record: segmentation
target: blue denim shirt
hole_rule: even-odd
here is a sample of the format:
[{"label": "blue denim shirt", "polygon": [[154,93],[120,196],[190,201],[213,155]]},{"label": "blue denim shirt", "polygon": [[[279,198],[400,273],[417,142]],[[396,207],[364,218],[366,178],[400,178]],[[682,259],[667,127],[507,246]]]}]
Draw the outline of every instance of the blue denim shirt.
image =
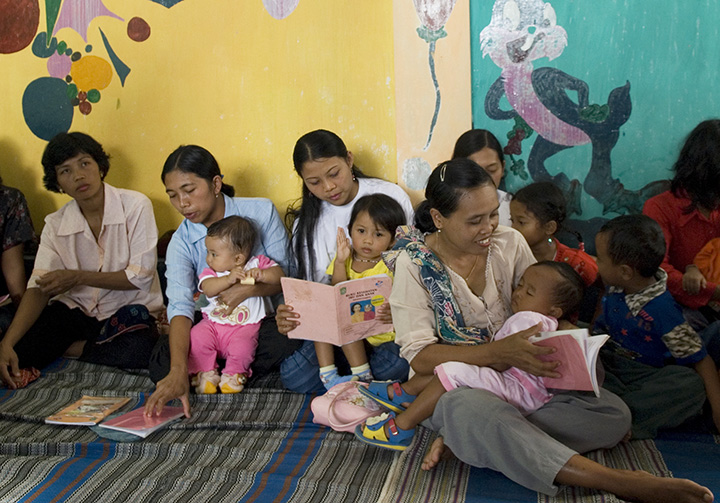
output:
[{"label": "blue denim shirt", "polygon": [[[205,239],[207,232],[205,225],[193,223],[184,219],[169,243],[166,256],[166,269],[168,306],[167,311],[168,319],[181,315],[190,319],[194,318],[195,304],[193,297],[198,287],[198,276],[207,265]],[[251,220],[259,236],[252,255],[264,255],[272,259],[281,266],[286,275],[292,275],[294,270],[289,252],[288,235],[276,209],[271,201],[265,198],[233,198],[223,195],[225,203],[225,217],[236,215]]]}]

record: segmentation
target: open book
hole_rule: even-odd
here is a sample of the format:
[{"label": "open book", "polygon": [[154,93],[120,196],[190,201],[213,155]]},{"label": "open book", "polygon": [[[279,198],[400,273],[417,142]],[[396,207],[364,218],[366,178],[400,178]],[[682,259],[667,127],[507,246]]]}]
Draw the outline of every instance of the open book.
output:
[{"label": "open book", "polygon": [[95,425],[121,407],[129,402],[130,398],[116,397],[107,397],[83,396],[82,398],[45,419],[46,424],[70,425],[81,426],[90,426]]},{"label": "open book", "polygon": [[183,407],[171,407],[165,406],[160,415],[145,416],[143,406],[132,411],[109,420],[99,425],[101,427],[120,431],[136,435],[145,438],[151,433],[161,428],[171,422],[184,415]]},{"label": "open book", "polygon": [[561,361],[556,371],[563,376],[559,378],[543,378],[546,387],[555,389],[593,391],[599,397],[599,387],[596,368],[597,360],[601,346],[609,339],[609,335],[600,335],[590,336],[586,328],[551,332],[542,332],[537,336],[532,337],[528,340],[538,345],[555,347],[556,352],[552,354],[538,357],[543,361]]},{"label": "open book", "polygon": [[345,281],[332,286],[324,284],[285,277],[281,278],[282,288],[286,304],[291,305],[296,313],[300,314],[300,326],[288,333],[288,337],[329,343],[338,346],[393,330],[393,325],[381,322],[375,319],[376,308],[387,302],[392,289],[392,279],[385,274]]}]

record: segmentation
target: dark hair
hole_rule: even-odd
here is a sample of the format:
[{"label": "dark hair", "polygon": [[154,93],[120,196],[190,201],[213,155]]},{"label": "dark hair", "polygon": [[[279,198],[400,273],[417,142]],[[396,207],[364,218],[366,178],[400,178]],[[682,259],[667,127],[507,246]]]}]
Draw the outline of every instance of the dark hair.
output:
[{"label": "dark hair", "polygon": [[207,230],[207,236],[227,240],[233,247],[235,252],[245,254],[248,259],[254,247],[257,236],[255,228],[249,220],[239,216],[229,216],[218,221],[209,226]]},{"label": "dark hair", "polygon": [[476,163],[466,158],[457,158],[440,164],[431,173],[426,186],[425,193],[426,199],[416,208],[414,222],[416,227],[424,233],[437,231],[430,213],[430,209],[436,209],[446,218],[456,211],[462,196],[467,190],[487,185],[495,188],[494,182],[488,173]]},{"label": "dark hair", "polygon": [[653,219],[645,215],[624,215],[609,221],[602,226],[599,233],[607,233],[607,245],[609,257],[615,265],[629,265],[642,276],[648,278],[655,274],[663,261],[666,251],[665,239],[660,225]]},{"label": "dark hair", "polygon": [[556,222],[559,230],[567,216],[566,209],[566,201],[561,189],[551,182],[535,182],[517,191],[513,197],[513,201],[516,201],[526,206],[527,210],[535,216],[542,225],[552,221]]},{"label": "dark hair", "polygon": [[[200,146],[194,145],[182,145],[170,154],[164,164],[161,175],[163,183],[167,174],[176,170],[185,173],[193,174],[205,180],[211,184],[215,176],[222,176],[218,163],[212,154],[206,149]],[[234,187],[226,183],[222,183],[221,192],[229,197],[233,197],[235,193]]]},{"label": "dark hair", "polygon": [[452,159],[462,158],[466,158],[479,151],[485,148],[490,148],[496,152],[501,163],[504,162],[504,156],[503,149],[496,137],[490,131],[483,129],[471,129],[462,134],[456,141],[452,157]]},{"label": "dark hair", "polygon": [[562,311],[562,317],[565,318],[577,312],[580,306],[584,292],[585,284],[582,278],[574,268],[565,262],[546,261],[542,261],[528,267],[542,267],[549,268],[556,272],[562,279],[557,284],[553,286],[553,301]]},{"label": "dark hair", "polygon": [[[297,262],[299,278],[304,279],[310,279],[315,266],[315,258],[313,254],[315,226],[320,215],[322,201],[313,195],[303,182],[300,206],[297,200],[289,207],[286,216],[286,223],[293,231],[291,241],[291,247]],[[307,133],[297,140],[293,153],[293,159],[294,169],[301,178],[303,166],[306,162],[335,157],[347,159],[348,151],[342,139],[333,132],[321,129]],[[351,168],[354,178],[363,178],[367,177],[354,164]]]},{"label": "dark hair", "polygon": [[399,203],[391,197],[384,194],[377,193],[360,197],[354,205],[351,214],[348,226],[350,231],[359,213],[366,212],[376,225],[388,231],[394,237],[397,227],[407,224],[407,218],[403,209]]},{"label": "dark hair", "polygon": [[46,189],[58,193],[62,192],[57,180],[56,167],[62,164],[69,159],[83,153],[92,157],[99,167],[101,177],[103,181],[109,170],[109,157],[103,149],[101,144],[90,136],[80,132],[60,133],[51,139],[45,148],[41,161],[44,169],[43,183]]},{"label": "dark hair", "polygon": [[689,213],[700,207],[712,211],[720,207],[720,119],[702,121],[687,137],[676,162],[673,167],[675,175],[671,182],[671,191],[677,197],[688,197],[692,203],[684,210]]},{"label": "dark hair", "polygon": [[361,311],[362,311],[363,308],[362,303],[358,302],[354,303],[352,303],[350,307],[351,307],[351,312],[354,312],[354,307],[356,306],[360,307]]}]

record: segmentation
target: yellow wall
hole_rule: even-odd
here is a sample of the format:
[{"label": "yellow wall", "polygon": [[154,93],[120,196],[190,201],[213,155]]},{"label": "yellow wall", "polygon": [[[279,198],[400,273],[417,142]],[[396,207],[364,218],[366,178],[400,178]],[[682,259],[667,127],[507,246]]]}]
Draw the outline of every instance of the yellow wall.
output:
[{"label": "yellow wall", "polygon": [[[217,158],[228,182],[234,185],[239,196],[269,196],[283,214],[288,202],[300,194],[300,183],[293,170],[291,155],[295,140],[306,131],[323,127],[337,132],[356,155],[358,166],[373,175],[397,181],[396,140],[393,53],[393,3],[385,0],[342,1],[336,0],[301,0],[295,11],[282,21],[270,17],[261,0],[185,0],[169,9],[147,0],[104,0],[106,7],[126,21],[101,16],[90,22],[87,41],[94,46],[92,54],[107,58],[98,29],[103,29],[117,55],[132,69],[123,88],[116,74],[89,116],[75,112],[71,130],[85,131],[100,141],[112,157],[109,183],[143,192],[152,199],[160,232],[176,227],[181,219],[166,199],[158,174],[167,155],[180,144],[197,143],[209,149]],[[36,78],[47,76],[46,60],[35,57],[29,47],[17,53],[0,55],[0,122],[0,172],[6,184],[20,188],[28,198],[36,229],[41,229],[43,217],[66,202],[68,197],[49,193],[42,187],[40,159],[46,142],[33,135],[23,120],[21,101],[25,87]],[[134,16],[142,17],[151,26],[151,36],[142,43],[131,41],[126,34],[127,22]],[[66,27],[56,35],[71,46],[85,47],[81,35]],[[46,30],[41,1],[40,31]]]}]

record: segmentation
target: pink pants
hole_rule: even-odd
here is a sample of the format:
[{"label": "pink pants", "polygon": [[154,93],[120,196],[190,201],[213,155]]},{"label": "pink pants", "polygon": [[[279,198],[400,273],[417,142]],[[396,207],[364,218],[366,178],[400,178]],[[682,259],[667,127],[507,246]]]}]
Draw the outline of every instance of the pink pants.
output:
[{"label": "pink pants", "polygon": [[196,325],[192,327],[190,336],[191,340],[188,362],[188,369],[189,375],[218,368],[217,357],[224,358],[226,363],[223,373],[229,374],[244,373],[251,376],[250,366],[253,361],[258,342],[260,323],[241,325],[225,325],[212,322],[205,318]]},{"label": "pink pants", "polygon": [[552,398],[552,394],[548,392],[540,378],[513,367],[503,372],[499,372],[489,367],[481,367],[459,362],[447,362],[436,366],[435,372],[447,392],[461,386],[465,386],[475,389],[482,389],[490,392],[519,409],[522,414],[526,415],[532,413],[546,403]]}]

